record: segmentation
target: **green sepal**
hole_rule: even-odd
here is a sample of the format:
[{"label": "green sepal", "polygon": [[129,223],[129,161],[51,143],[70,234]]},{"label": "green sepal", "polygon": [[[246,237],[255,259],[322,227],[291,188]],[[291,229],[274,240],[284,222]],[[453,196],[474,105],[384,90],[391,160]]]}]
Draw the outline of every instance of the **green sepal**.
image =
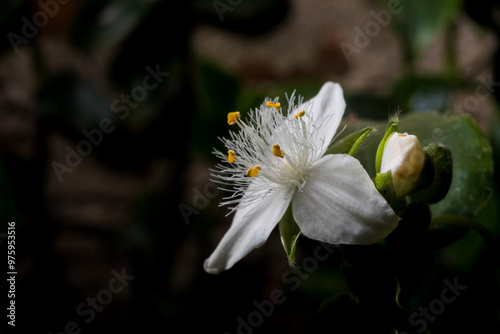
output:
[{"label": "green sepal", "polygon": [[385,132],[384,136],[381,141],[377,149],[376,154],[375,161],[376,173],[380,173],[382,157],[384,152],[385,146],[388,139],[394,132],[399,132],[399,130],[397,126],[398,121],[397,117],[395,117],[390,120]]},{"label": "green sepal", "polygon": [[367,127],[359,131],[353,133],[347,136],[336,142],[328,148],[325,154],[348,154],[352,156],[354,155],[360,146],[369,134],[373,131],[374,127]]},{"label": "green sepal", "polygon": [[432,164],[432,167],[433,175],[427,177],[432,179],[432,183],[420,191],[417,192],[413,197],[418,199],[426,203],[431,204],[436,203],[443,199],[447,194],[452,182],[453,167],[451,151],[446,146],[439,144],[430,144],[423,149],[429,158]]},{"label": "green sepal", "polygon": [[279,223],[279,230],[281,238],[282,243],[286,252],[289,263],[292,264],[295,262],[295,257],[296,247],[301,231],[299,227],[295,221],[293,217],[292,209],[292,205],[290,204],[285,213],[281,219]]},{"label": "green sepal", "polygon": [[378,173],[373,180],[374,184],[376,188],[379,192],[386,200],[397,214],[402,211],[405,207],[406,203],[404,196],[399,198],[397,196],[393,184],[392,177],[392,173],[389,169],[389,171],[385,173]]}]

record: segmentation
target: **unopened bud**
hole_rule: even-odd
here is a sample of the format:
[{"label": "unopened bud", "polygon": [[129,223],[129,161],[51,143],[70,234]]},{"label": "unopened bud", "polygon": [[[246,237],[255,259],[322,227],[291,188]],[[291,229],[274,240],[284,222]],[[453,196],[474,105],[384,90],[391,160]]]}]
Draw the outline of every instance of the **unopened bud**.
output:
[{"label": "unopened bud", "polygon": [[425,154],[419,141],[416,136],[403,133],[394,132],[388,139],[384,148],[381,162],[380,173],[385,173],[390,170],[391,172],[394,189],[398,198],[408,193],[416,184],[425,162]]}]

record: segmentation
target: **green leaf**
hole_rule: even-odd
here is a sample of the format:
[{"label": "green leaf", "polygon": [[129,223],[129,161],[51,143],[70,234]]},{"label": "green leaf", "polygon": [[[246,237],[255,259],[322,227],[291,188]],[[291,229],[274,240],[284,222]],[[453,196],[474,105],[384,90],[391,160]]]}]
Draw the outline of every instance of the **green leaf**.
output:
[{"label": "green leaf", "polygon": [[[417,113],[408,113],[402,116],[398,125],[401,131],[416,135],[424,147],[432,143],[439,143],[449,147],[453,160],[453,176],[450,188],[445,198],[437,203],[430,206],[433,217],[445,214],[457,214],[470,217],[474,217],[487,202],[492,194],[493,168],[492,150],[491,146],[472,117],[467,115],[449,114],[442,114],[435,112],[421,112]],[[380,131],[374,131],[372,135],[366,140],[364,145],[356,152],[355,156],[362,164],[373,178],[376,174],[374,164],[377,146],[382,138],[382,130],[387,124],[374,121],[361,120],[357,123],[349,123],[353,130],[364,128],[368,125],[374,126]]]},{"label": "green leaf", "polygon": [[292,265],[295,261],[295,255],[296,247],[298,239],[301,234],[301,230],[295,221],[293,217],[292,206],[290,205],[283,216],[279,223],[279,229],[283,245],[289,261]]},{"label": "green leaf", "polygon": [[[439,256],[455,263],[456,268],[461,267],[460,270],[473,271],[478,270],[479,266],[483,269],[494,273],[497,267],[499,250],[497,241],[488,229],[475,219],[461,215],[450,214],[433,218],[430,225],[424,240],[425,244],[435,249],[441,249]],[[467,233],[469,230],[476,233]]]},{"label": "green leaf", "polygon": [[[456,17],[461,7],[461,0],[443,0],[439,1],[429,0],[420,0],[416,1],[406,1],[399,6],[391,17],[394,22],[393,28],[400,38],[404,48],[411,53],[413,58],[426,47],[431,43],[441,29],[445,27]],[[386,0],[388,7],[394,1]]]},{"label": "green leaf", "polygon": [[128,36],[140,23],[143,19],[159,0],[141,1],[143,0],[122,0],[96,1],[94,0],[86,2],[76,19],[73,29],[73,40],[76,46],[91,47],[104,44],[108,45],[118,43]]},{"label": "green leaf", "polygon": [[329,298],[323,301],[318,309],[307,322],[307,329],[306,333],[322,333],[328,328],[329,332],[340,333],[361,333],[374,332],[373,322],[369,320],[368,314],[366,314],[351,294],[344,292],[340,292]]},{"label": "green leaf", "polygon": [[449,109],[452,101],[450,97],[456,87],[450,80],[439,76],[416,74],[409,74],[401,78],[395,85],[394,93],[392,99],[404,110],[417,110],[419,111],[434,110],[443,112]]},{"label": "green leaf", "polygon": [[425,240],[426,245],[433,249],[437,249],[445,247],[462,238],[470,229],[470,227],[464,224],[472,219],[470,218],[458,215],[443,215],[432,219],[427,232]]},{"label": "green leaf", "polygon": [[267,32],[277,26],[281,21],[285,19],[288,13],[289,3],[285,0],[278,0],[230,1],[216,0],[212,1],[200,0],[193,0],[191,3],[192,10],[204,20],[221,28],[235,32],[253,35]]},{"label": "green leaf", "polygon": [[387,120],[388,111],[395,110],[395,106],[402,104],[399,99],[395,99],[396,95],[384,96],[374,96],[367,92],[362,91],[357,93],[349,92],[345,92],[345,100],[348,107],[349,111],[361,118],[366,118],[378,120]]},{"label": "green leaf", "polygon": [[[212,151],[213,147],[219,146],[220,142],[217,138],[220,134],[228,131],[228,127],[226,119],[229,112],[237,111],[237,99],[240,92],[240,85],[233,75],[214,63],[202,57],[196,59],[195,65],[196,72],[192,80],[196,101],[197,117],[192,120],[191,125],[191,141],[196,151],[205,153],[210,156]],[[247,110],[239,110],[244,114]]]},{"label": "green leaf", "polygon": [[369,134],[373,131],[373,127],[367,127],[359,131],[353,133],[345,137],[331,145],[324,154],[348,154],[352,156],[354,155],[360,146]]}]

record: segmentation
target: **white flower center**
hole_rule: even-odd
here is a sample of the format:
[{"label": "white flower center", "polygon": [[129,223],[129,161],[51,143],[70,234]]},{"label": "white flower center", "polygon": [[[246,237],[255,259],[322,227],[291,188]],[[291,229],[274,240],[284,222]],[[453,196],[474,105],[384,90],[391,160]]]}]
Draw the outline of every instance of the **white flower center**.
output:
[{"label": "white flower center", "polygon": [[239,202],[240,197],[252,182],[259,190],[266,189],[272,191],[277,188],[296,187],[301,192],[307,180],[307,172],[319,157],[320,151],[314,144],[313,136],[318,128],[314,123],[311,110],[312,105],[303,105],[300,97],[298,105],[305,109],[298,110],[294,102],[294,94],[288,99],[289,105],[288,111],[285,115],[280,111],[281,106],[277,98],[273,101],[268,101],[259,108],[251,111],[246,122],[240,119],[239,112],[228,113],[228,124],[239,126],[241,131],[229,133],[230,139],[222,138],[221,140],[228,150],[227,154],[216,150],[214,154],[226,163],[217,165],[213,175],[216,179],[213,181],[223,185],[233,185],[233,189],[220,188],[234,193],[220,204],[225,205]]}]

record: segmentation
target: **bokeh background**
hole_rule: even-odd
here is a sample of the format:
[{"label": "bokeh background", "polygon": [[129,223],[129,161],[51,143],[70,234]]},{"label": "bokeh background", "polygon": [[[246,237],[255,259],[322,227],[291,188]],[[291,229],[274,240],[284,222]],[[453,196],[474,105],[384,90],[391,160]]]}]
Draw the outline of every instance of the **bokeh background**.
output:
[{"label": "bokeh background", "polygon": [[[447,115],[471,113],[494,148],[496,162],[500,153],[500,48],[500,6],[493,0],[448,0],[444,1],[306,0],[173,1],[163,0],[50,0],[28,1],[3,0],[0,6],[0,230],[2,252],[6,253],[7,222],[16,222],[16,330],[25,333],[80,333],[209,332],[300,333],[323,300],[348,288],[339,266],[341,259],[334,253],[296,287],[282,278],[290,270],[276,230],[266,244],[225,273],[215,276],[203,272],[203,264],[231,223],[227,208],[217,207],[222,195],[210,180],[210,169],[216,162],[211,153],[214,147],[222,149],[218,138],[227,134],[226,112],[245,111],[260,104],[264,97],[282,96],[295,90],[307,99],[313,96],[328,79],[342,84],[347,102],[346,119],[383,120],[396,111],[437,110]],[[474,308],[461,317],[443,316],[443,330],[472,327],[479,320],[498,327],[498,270],[496,258],[493,280],[474,293]],[[440,256],[439,261],[468,275],[486,251],[480,237],[472,235]],[[256,308],[254,301],[268,300],[275,289],[283,291],[286,300],[250,329],[238,327]],[[497,192],[476,217],[498,242],[500,234],[499,215],[500,199]],[[132,276],[118,293],[108,291],[117,271]],[[307,256],[318,244],[303,239],[297,254]],[[91,317],[86,304],[94,297],[100,305]],[[427,305],[436,291],[423,289],[422,304]],[[2,330],[12,330],[3,316]],[[96,144],[85,145],[89,132]],[[78,150],[80,158],[67,156]]]}]

